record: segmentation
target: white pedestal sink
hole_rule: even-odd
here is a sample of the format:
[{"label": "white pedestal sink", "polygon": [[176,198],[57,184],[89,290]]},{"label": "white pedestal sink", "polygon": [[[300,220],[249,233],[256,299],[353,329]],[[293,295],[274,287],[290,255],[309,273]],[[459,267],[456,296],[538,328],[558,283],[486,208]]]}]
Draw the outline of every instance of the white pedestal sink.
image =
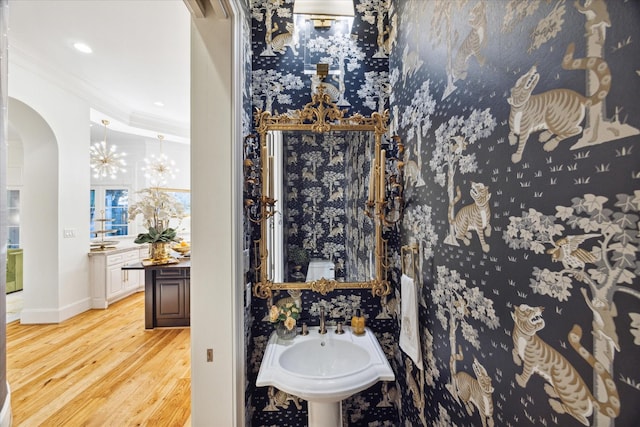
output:
[{"label": "white pedestal sink", "polygon": [[341,400],[368,388],[379,381],[395,381],[394,374],[374,334],[367,327],[365,335],[359,336],[353,335],[348,327],[344,327],[345,333],[341,335],[335,333],[335,328],[329,328],[326,334],[320,335],[317,327],[311,327],[307,336],[298,335],[291,341],[280,340],[274,332],[269,339],[256,381],[256,386],[272,386],[308,401],[309,419],[309,427],[341,427]]}]

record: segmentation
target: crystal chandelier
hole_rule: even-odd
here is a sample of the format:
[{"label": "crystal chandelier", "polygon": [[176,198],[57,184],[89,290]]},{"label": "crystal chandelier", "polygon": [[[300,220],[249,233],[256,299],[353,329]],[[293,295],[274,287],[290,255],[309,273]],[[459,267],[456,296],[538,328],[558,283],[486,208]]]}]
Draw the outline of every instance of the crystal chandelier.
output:
[{"label": "crystal chandelier", "polygon": [[149,180],[149,184],[156,187],[165,185],[169,179],[176,179],[176,173],[180,171],[175,166],[175,161],[167,157],[163,152],[163,146],[162,144],[164,137],[163,135],[157,135],[160,142],[160,152],[159,156],[152,154],[150,158],[144,158],[145,165],[142,169],[146,178]]},{"label": "crystal chandelier", "polygon": [[102,120],[102,124],[104,125],[104,138],[102,141],[96,142],[90,147],[90,164],[94,178],[103,178],[110,177],[111,179],[115,179],[118,173],[126,171],[124,167],[126,164],[124,158],[127,154],[116,152],[116,145],[107,146],[107,127],[109,124],[109,120]]}]

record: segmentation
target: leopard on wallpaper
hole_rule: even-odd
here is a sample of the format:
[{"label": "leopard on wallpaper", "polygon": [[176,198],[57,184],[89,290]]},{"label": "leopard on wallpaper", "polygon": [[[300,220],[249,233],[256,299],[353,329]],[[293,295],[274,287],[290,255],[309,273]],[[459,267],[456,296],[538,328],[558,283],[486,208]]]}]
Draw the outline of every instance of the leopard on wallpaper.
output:
[{"label": "leopard on wallpaper", "polygon": [[[391,110],[389,138],[398,136],[404,145],[404,216],[398,225],[386,228],[392,295],[375,299],[366,291],[337,291],[326,296],[302,293],[303,320],[314,324],[321,305],[337,320],[348,319],[357,308],[362,310],[394,369],[396,381],[379,383],[343,402],[343,418],[345,426],[613,426],[635,426],[640,418],[640,262],[638,258],[640,232],[640,107],[637,102],[640,80],[640,3],[623,0],[354,0],[356,15],[350,33],[336,27],[326,31],[300,25],[292,13],[293,0],[251,0],[248,10],[252,56],[246,72],[245,123],[257,107],[280,113],[303,106],[318,83],[312,76],[315,62],[329,62],[333,98],[351,114]],[[316,213],[317,232],[346,246],[334,257],[340,268],[367,272],[367,245],[361,233],[368,220],[359,201],[346,202],[348,194],[362,192],[367,169],[366,156],[350,156],[346,147],[316,140],[326,172],[340,172],[320,185],[322,196],[344,210],[343,221],[333,221],[333,214]],[[271,328],[267,320],[269,301],[252,299],[246,312],[247,370],[247,426],[305,426],[306,403],[267,387],[255,388],[255,379]],[[400,348],[400,246],[416,243],[418,322],[423,366],[420,370]],[[312,159],[301,157],[310,149],[294,148],[286,154],[292,166],[308,167],[294,179],[321,181],[325,172],[312,171]],[[291,188],[290,200],[294,205],[311,196]],[[255,236],[251,223],[245,220],[247,236]],[[302,227],[297,224],[298,242],[304,245]],[[348,235],[353,244],[341,243]]]}]

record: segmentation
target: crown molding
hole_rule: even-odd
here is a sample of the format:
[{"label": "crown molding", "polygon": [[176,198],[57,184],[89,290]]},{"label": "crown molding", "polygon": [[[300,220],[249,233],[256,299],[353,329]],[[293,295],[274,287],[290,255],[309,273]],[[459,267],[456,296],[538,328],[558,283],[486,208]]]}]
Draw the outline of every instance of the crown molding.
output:
[{"label": "crown molding", "polygon": [[104,116],[96,121],[97,124],[106,115],[112,123],[120,123],[124,132],[146,136],[151,134],[156,135],[160,133],[168,135],[166,139],[178,142],[188,143],[190,135],[190,124],[148,114],[123,107],[121,102],[110,96],[84,80],[75,76],[67,71],[61,69],[50,63],[30,54],[18,46],[10,45],[9,63],[27,70],[37,75],[46,81],[71,93],[79,98],[87,101],[92,111],[97,111]]}]

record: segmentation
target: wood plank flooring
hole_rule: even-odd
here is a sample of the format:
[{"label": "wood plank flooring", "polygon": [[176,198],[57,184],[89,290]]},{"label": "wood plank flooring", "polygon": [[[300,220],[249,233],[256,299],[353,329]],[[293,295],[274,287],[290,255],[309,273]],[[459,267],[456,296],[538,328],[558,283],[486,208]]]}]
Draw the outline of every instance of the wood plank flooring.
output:
[{"label": "wood plank flooring", "polygon": [[24,325],[14,322],[7,325],[7,376],[12,395],[13,426],[96,426],[105,427],[144,426],[181,427],[190,425],[190,328],[166,328],[144,330],[144,293],[140,292],[115,303],[105,310],[90,310],[60,324],[52,325]]}]

